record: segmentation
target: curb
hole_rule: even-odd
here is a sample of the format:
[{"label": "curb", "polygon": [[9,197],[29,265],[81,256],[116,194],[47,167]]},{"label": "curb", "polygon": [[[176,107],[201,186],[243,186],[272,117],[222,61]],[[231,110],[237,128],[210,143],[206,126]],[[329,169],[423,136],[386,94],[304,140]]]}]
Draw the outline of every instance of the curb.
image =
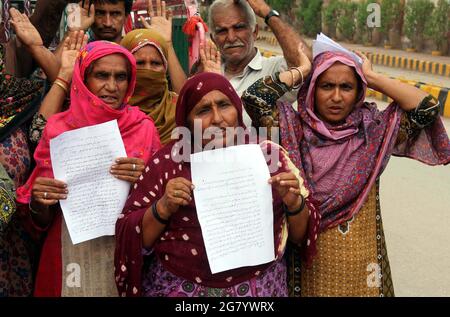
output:
[{"label": "curb", "polygon": [[[400,81],[414,86],[425,91],[437,99],[438,99],[441,105],[441,109],[440,112],[442,116],[450,118],[450,89],[448,88],[431,85],[425,83],[408,80],[401,78],[394,78]],[[377,91],[371,89],[367,89],[367,97],[372,97],[378,100],[388,102],[393,100]],[[277,56],[281,54],[269,50],[259,49],[261,53],[264,57],[268,57]],[[388,59],[386,58],[387,54],[383,56],[392,63],[395,59]],[[450,64],[448,64],[447,71],[450,71]],[[384,54],[373,54],[376,55],[382,55]]]},{"label": "curb", "polygon": [[[450,77],[450,64],[447,63],[433,62],[412,58],[398,56],[381,53],[375,53],[369,52],[362,50],[362,52],[370,59],[373,64],[386,66],[421,72],[438,75],[446,77]],[[267,35],[258,35],[258,40],[264,41],[271,45],[278,45],[278,42],[275,36]]]},{"label": "curb", "polygon": [[386,66],[421,72],[433,74],[448,77],[450,77],[450,64],[436,62],[432,62],[411,58],[390,55],[382,53],[376,53],[366,52],[362,51],[370,60],[373,64]]},{"label": "curb", "polygon": [[[400,81],[414,86],[428,93],[434,97],[439,101],[441,106],[440,111],[441,116],[450,118],[450,89],[448,88],[431,85],[420,82],[412,81],[401,78],[394,78]],[[368,89],[366,95],[367,97],[371,97],[381,101],[388,102],[392,102],[392,99],[381,93],[377,91],[371,90],[373,89]]]}]

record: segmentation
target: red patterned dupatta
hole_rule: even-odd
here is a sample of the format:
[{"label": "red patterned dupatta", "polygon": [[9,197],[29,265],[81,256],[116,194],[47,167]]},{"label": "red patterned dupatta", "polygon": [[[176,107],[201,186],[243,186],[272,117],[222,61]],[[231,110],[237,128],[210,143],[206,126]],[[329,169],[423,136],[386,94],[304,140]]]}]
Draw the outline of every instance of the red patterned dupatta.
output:
[{"label": "red patterned dupatta", "polygon": [[[404,156],[419,160],[429,165],[446,164],[450,162],[450,147],[448,137],[439,118],[432,125],[422,130],[420,136],[412,142],[405,144],[396,144],[401,118],[403,112],[394,102],[385,111],[379,111],[373,103],[364,102],[365,97],[366,83],[360,66],[344,53],[326,52],[316,57],[313,64],[313,71],[299,93],[298,101],[299,109],[296,113],[289,104],[279,103],[281,136],[282,146],[287,149],[293,162],[300,170],[311,190],[321,217],[320,230],[324,231],[328,228],[338,225],[354,216],[363,205],[371,188],[384,169],[391,155]],[[338,126],[332,126],[318,119],[314,112],[314,96],[316,81],[319,76],[336,62],[340,62],[354,68],[362,88],[357,102],[351,114],[347,117],[346,122]]]},{"label": "red patterned dupatta", "polygon": [[[116,282],[121,296],[138,296],[142,295],[141,283],[143,263],[142,231],[142,219],[151,205],[163,196],[167,184],[170,179],[181,177],[191,180],[190,163],[179,160],[172,160],[180,151],[179,144],[173,140],[157,153],[151,160],[146,168],[142,179],[136,184],[116,225],[116,243],[115,262]],[[195,199],[188,206],[182,207],[171,217],[169,225],[153,246],[153,250],[165,269],[178,276],[193,282],[210,287],[223,288],[232,286],[255,277],[269,267],[272,263],[257,266],[240,268],[216,274],[211,273],[196,212]],[[181,92],[177,107],[176,119],[179,126],[186,125],[186,117],[196,102],[209,92],[213,90],[219,90],[229,95],[239,114],[239,121],[242,127],[242,105],[238,97],[227,80],[220,75],[204,74],[191,78]],[[274,229],[275,255],[279,258],[283,256],[286,234],[286,219],[283,213],[281,198],[273,190]],[[287,161],[283,157],[283,151],[278,150],[279,156],[279,168],[275,175],[288,169]],[[264,154],[270,155],[277,145],[263,141],[261,145]]]}]

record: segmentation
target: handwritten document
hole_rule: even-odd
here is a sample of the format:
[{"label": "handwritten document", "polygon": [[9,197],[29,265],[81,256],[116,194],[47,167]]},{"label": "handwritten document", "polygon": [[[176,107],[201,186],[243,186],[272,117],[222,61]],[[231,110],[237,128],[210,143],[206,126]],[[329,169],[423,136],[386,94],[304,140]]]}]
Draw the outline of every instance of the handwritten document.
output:
[{"label": "handwritten document", "polygon": [[198,217],[200,224],[210,267],[213,274],[241,267],[258,265],[270,262],[275,259],[274,248],[272,195],[271,187],[268,183],[270,174],[259,145],[239,145],[216,150],[202,152],[191,155],[191,164],[192,180],[195,187],[194,194]]},{"label": "handwritten document", "polygon": [[116,120],[101,124],[70,131],[63,133],[50,141],[50,151],[54,178],[67,183],[69,193],[66,200],[61,200],[60,203],[72,242],[76,244],[107,235],[115,235],[115,224],[118,216],[121,212],[129,192],[129,183],[114,178],[109,171],[116,158],[127,156]]}]

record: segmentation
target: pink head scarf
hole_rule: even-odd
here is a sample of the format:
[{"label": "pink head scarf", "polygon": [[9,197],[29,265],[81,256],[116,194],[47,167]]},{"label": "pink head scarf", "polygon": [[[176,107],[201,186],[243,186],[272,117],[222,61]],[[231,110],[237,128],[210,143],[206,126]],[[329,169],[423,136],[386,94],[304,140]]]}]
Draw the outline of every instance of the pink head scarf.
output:
[{"label": "pink head scarf", "polygon": [[[48,121],[41,140],[35,152],[34,156],[36,163],[36,167],[26,184],[17,190],[17,201],[21,203],[29,203],[31,196],[31,189],[36,177],[53,177],[50,155],[49,141],[63,132],[110,121],[117,120],[128,157],[142,158],[146,163],[151,155],[160,148],[160,143],[158,133],[151,119],[137,108],[126,104],[133,93],[136,81],[136,66],[134,57],[124,48],[115,43],[103,41],[96,41],[90,43],[81,50],[75,64],[71,88],[71,103],[68,110],[50,117]],[[124,104],[118,109],[113,109],[92,93],[84,84],[86,70],[95,61],[110,54],[121,54],[130,65],[131,73],[128,88],[124,100]]]},{"label": "pink head scarf", "polygon": [[316,58],[313,69],[314,70],[311,76],[306,95],[305,103],[306,112],[309,114],[312,124],[318,132],[324,136],[333,140],[338,140],[349,136],[353,134],[357,133],[358,129],[354,126],[350,126],[345,129],[329,129],[323,121],[318,118],[314,112],[315,108],[315,95],[316,83],[319,77],[327,70],[336,63],[341,63],[354,69],[359,78],[357,78],[362,87],[356,102],[353,108],[360,108],[363,103],[364,103],[366,94],[367,82],[364,76],[360,65],[355,62],[354,59],[347,55],[342,53],[332,52],[334,53],[329,52],[320,55],[320,58]]}]

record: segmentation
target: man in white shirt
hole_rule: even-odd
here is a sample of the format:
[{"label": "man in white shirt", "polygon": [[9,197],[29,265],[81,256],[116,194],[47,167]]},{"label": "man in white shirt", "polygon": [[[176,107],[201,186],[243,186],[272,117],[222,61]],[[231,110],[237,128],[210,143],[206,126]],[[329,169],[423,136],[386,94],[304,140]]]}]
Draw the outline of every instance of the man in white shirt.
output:
[{"label": "man in white shirt", "polygon": [[[279,13],[269,7],[264,0],[215,0],[209,9],[209,23],[211,38],[221,52],[223,73],[230,81],[240,96],[254,82],[261,78],[286,69],[292,66],[298,66],[300,58],[298,48],[301,39],[297,32],[280,18]],[[255,14],[263,18],[278,40],[284,56],[278,56],[269,58],[263,57],[255,46],[258,33],[258,27]],[[251,126],[251,120],[244,110],[244,121],[247,126]],[[311,53],[308,47],[306,54],[311,58]],[[295,93],[288,99],[295,101]]]}]

